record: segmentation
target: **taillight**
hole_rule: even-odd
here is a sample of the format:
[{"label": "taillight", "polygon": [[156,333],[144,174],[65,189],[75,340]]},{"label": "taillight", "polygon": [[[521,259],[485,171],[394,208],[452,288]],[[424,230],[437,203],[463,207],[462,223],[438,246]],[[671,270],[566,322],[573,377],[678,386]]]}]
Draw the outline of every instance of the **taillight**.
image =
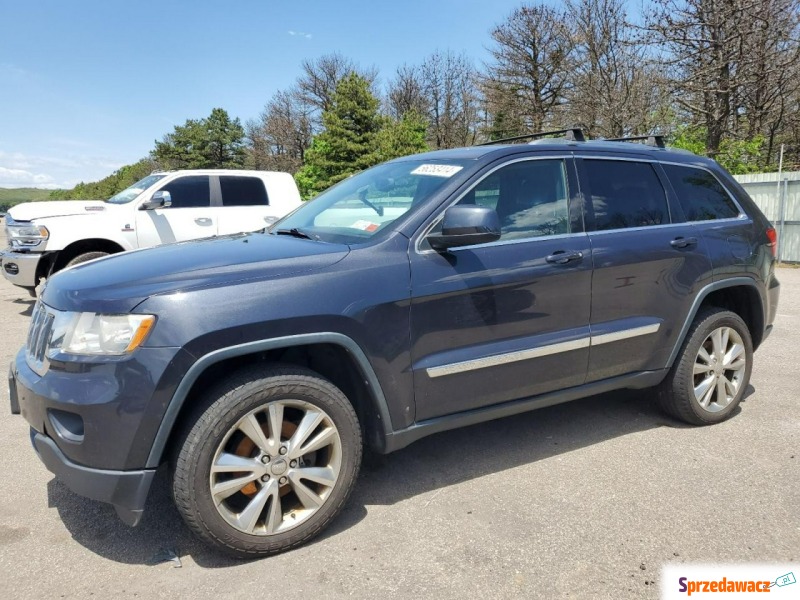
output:
[{"label": "taillight", "polygon": [[767,245],[771,250],[773,257],[776,257],[777,251],[777,232],[774,227],[770,227],[766,229],[766,234],[769,241]]}]

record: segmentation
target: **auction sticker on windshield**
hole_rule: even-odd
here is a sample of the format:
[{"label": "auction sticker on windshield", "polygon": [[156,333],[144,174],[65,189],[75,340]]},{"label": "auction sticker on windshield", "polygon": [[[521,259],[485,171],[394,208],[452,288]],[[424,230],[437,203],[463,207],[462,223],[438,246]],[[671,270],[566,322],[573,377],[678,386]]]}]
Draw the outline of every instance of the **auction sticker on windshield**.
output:
[{"label": "auction sticker on windshield", "polygon": [[438,164],[422,164],[410,173],[414,175],[424,175],[449,178],[462,169],[463,167],[454,165]]}]

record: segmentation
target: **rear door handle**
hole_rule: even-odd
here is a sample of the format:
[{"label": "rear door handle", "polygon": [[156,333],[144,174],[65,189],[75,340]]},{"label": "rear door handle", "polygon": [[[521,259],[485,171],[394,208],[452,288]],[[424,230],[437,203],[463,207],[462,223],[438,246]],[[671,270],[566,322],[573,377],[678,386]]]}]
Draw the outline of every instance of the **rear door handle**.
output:
[{"label": "rear door handle", "polygon": [[195,223],[199,224],[200,225],[209,225],[213,222],[210,218],[206,217],[199,217],[195,219]]},{"label": "rear door handle", "polygon": [[671,241],[670,245],[676,248],[685,248],[689,246],[697,244],[697,238],[692,237],[686,238],[680,237]]},{"label": "rear door handle", "polygon": [[584,255],[580,252],[574,252],[568,253],[565,251],[557,251],[546,257],[546,262],[553,264],[567,264],[571,262],[581,260]]}]

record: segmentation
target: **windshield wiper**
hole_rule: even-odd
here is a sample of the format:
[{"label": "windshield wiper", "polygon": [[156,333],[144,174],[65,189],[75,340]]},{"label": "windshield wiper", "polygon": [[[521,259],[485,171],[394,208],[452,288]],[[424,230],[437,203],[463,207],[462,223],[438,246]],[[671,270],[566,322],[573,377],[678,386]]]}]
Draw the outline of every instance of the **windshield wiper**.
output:
[{"label": "windshield wiper", "polygon": [[305,232],[297,228],[292,228],[290,229],[279,229],[275,231],[275,234],[280,235],[287,235],[303,239],[314,240],[312,236]]}]

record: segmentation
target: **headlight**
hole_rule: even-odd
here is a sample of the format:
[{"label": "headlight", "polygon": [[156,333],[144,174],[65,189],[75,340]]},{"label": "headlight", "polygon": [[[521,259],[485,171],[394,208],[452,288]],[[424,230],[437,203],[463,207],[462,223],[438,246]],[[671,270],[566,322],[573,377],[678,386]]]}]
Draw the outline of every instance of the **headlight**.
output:
[{"label": "headlight", "polygon": [[59,352],[87,355],[123,355],[131,352],[141,345],[154,325],[155,317],[151,315],[128,314],[124,315],[107,315],[92,313],[75,313],[63,312],[57,313],[53,324],[50,351],[51,357]]},{"label": "headlight", "polygon": [[27,225],[25,226],[15,225],[10,225],[6,228],[9,239],[9,242],[16,245],[25,246],[35,246],[49,238],[49,230],[44,226]]}]

